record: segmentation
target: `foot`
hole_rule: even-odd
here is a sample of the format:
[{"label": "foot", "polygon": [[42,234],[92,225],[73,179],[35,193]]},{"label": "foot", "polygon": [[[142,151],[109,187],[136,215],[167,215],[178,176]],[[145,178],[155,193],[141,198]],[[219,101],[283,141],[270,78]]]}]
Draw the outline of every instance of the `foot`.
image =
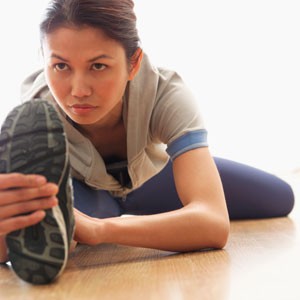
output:
[{"label": "foot", "polygon": [[51,104],[44,100],[36,99],[14,108],[3,123],[0,138],[0,173],[18,172],[28,174],[40,174],[45,176],[49,182],[53,182],[59,185],[59,191],[58,195],[59,205],[51,209],[46,210],[46,216],[39,224],[8,234],[6,240],[12,267],[16,274],[25,281],[35,284],[43,284],[51,282],[59,276],[66,266],[70,244],[73,236],[74,226],[72,187],[69,174],[68,149],[63,125],[57,112]]}]

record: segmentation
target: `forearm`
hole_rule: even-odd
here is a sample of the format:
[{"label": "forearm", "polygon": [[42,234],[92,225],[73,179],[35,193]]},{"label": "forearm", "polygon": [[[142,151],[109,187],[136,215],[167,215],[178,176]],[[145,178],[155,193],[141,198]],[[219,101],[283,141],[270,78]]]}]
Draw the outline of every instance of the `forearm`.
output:
[{"label": "forearm", "polygon": [[0,263],[4,263],[8,261],[7,248],[5,238],[5,236],[0,236]]},{"label": "forearm", "polygon": [[147,216],[135,216],[127,218],[113,218],[106,220],[103,227],[99,226],[100,234],[103,234],[104,243],[114,243],[133,246],[158,249],[177,252],[197,250],[207,248],[224,248],[228,237],[229,225],[226,218],[222,219],[219,214],[214,215],[204,209],[199,205],[190,205],[175,211],[159,214]]}]

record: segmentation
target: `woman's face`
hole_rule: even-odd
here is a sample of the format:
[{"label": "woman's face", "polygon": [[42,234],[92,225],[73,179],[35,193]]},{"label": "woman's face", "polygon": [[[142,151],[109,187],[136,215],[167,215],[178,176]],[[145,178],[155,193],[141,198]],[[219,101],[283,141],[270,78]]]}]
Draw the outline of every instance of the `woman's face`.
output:
[{"label": "woman's face", "polygon": [[62,109],[72,120],[80,125],[87,125],[112,126],[120,120],[122,108],[122,98],[128,81],[132,77],[124,49],[121,44],[105,35],[103,31],[90,27],[74,28],[62,27],[45,36],[42,46],[45,64],[45,70],[46,80],[52,94],[59,105]]}]

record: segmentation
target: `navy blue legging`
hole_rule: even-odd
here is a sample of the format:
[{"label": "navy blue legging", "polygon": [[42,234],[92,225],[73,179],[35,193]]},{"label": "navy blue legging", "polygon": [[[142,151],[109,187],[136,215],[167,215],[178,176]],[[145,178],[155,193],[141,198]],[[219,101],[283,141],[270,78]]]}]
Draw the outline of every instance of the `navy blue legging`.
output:
[{"label": "navy blue legging", "polygon": [[[221,178],[228,208],[230,219],[244,219],[265,218],[285,216],[290,213],[294,205],[294,195],[290,185],[281,179],[273,175],[252,167],[232,161],[219,158],[214,158]],[[173,177],[172,164],[170,161],[162,171],[136,190],[128,194],[125,199],[111,196],[107,191],[90,189],[86,184],[73,178],[74,194],[74,203],[76,208],[85,213],[94,217],[103,218],[119,216],[123,214],[145,215],[171,211],[183,206],[177,194]]]}]

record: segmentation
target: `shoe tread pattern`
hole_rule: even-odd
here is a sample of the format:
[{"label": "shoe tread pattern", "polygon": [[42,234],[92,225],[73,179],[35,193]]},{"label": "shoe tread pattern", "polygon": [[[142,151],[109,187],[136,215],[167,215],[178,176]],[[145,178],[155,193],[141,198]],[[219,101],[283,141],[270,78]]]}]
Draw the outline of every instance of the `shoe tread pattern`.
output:
[{"label": "shoe tread pattern", "polygon": [[[40,174],[46,176],[49,182],[59,183],[66,164],[66,143],[62,124],[54,108],[45,101],[31,101],[15,108],[7,117],[2,127],[0,138],[0,173],[19,172],[26,174]],[[11,233],[7,235],[7,243],[9,251],[9,256],[13,268],[20,278],[26,281],[36,284],[43,284],[52,281],[62,270],[66,262],[66,248],[69,245],[64,242],[63,234],[57,220],[57,216],[54,216],[52,208],[46,211],[46,217],[39,224]],[[60,191],[61,198],[65,193]],[[65,206],[66,203],[60,204],[60,206]]]}]

